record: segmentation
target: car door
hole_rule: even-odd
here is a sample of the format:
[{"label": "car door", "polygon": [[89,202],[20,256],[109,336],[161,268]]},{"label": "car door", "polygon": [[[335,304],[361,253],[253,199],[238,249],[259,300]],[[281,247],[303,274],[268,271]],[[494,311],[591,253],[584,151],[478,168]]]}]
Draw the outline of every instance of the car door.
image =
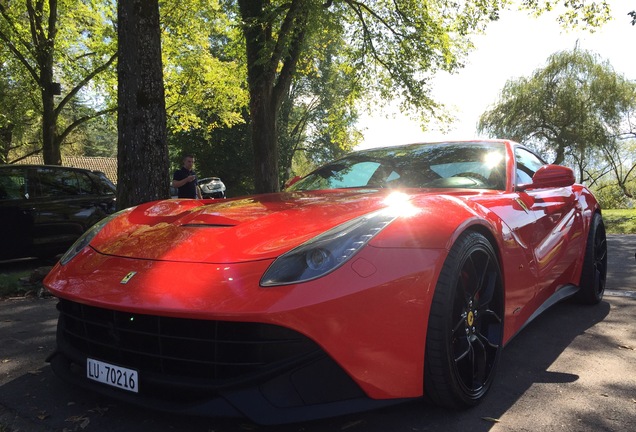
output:
[{"label": "car door", "polygon": [[34,212],[33,243],[39,254],[54,254],[64,252],[85,230],[111,212],[112,208],[106,201],[102,202],[99,188],[86,172],[60,167],[38,167],[34,174],[38,184],[37,193],[32,197]]},{"label": "car door", "polygon": [[[585,240],[581,234],[582,230],[582,220],[580,214],[580,205],[572,187],[552,187],[535,189],[531,188],[518,192],[519,199],[533,216],[535,220],[535,227],[529,240],[532,245],[537,275],[537,292],[539,296],[538,301],[542,302],[553,293],[561,285],[569,281],[568,270],[573,268],[581,248],[585,246]],[[520,147],[515,150],[516,164],[516,185],[532,183],[532,175],[546,163],[526,149]]]},{"label": "car door", "polygon": [[79,186],[74,172],[52,167],[37,167],[30,173],[32,177],[31,184],[37,183],[37,187],[32,189],[31,200],[33,208],[34,220],[33,237],[34,247],[38,254],[46,255],[58,253],[63,250],[82,234],[83,228],[73,215],[78,212],[80,208],[77,204],[75,197],[79,195]]},{"label": "car door", "polygon": [[5,260],[29,256],[32,244],[33,217],[28,197],[28,188],[25,167],[10,166],[0,169],[0,260]]}]

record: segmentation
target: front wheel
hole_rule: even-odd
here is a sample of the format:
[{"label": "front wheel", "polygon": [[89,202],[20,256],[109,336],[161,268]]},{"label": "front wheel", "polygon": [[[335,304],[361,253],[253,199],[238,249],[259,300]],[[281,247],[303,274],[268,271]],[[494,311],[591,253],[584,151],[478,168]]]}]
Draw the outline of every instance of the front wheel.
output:
[{"label": "front wheel", "polygon": [[430,311],[426,343],[424,390],[427,397],[436,404],[451,408],[467,408],[481,402],[491,386],[502,348],[504,307],[503,300],[503,285],[498,261],[493,247],[484,236],[476,232],[466,232],[454,243],[443,266],[435,291]]},{"label": "front wheel", "polygon": [[580,282],[580,288],[573,299],[584,304],[596,304],[601,301],[605,290],[607,267],[607,249],[606,234],[601,214],[595,213],[591,221],[587,242]]}]

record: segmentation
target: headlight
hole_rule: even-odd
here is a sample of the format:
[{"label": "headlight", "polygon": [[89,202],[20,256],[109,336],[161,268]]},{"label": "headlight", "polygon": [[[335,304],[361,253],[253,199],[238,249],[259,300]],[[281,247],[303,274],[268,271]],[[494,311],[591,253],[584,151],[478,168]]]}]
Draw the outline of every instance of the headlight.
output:
[{"label": "headlight", "polygon": [[308,281],[325,275],[341,266],[353,256],[376,235],[397,217],[396,214],[381,210],[355,219],[338,226],[308,241],[277,258],[268,269],[261,279],[260,284],[265,287],[290,284]]},{"label": "headlight", "polygon": [[70,248],[63,255],[60,260],[60,265],[65,265],[77,255],[81,250],[85,248],[106,224],[116,216],[120,213],[119,212],[111,215],[101,220],[95,224],[82,234]]}]

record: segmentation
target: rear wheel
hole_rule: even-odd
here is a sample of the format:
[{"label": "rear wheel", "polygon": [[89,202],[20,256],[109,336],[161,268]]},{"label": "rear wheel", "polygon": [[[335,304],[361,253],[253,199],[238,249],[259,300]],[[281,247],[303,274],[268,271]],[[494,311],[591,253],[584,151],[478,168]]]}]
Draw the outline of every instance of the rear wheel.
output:
[{"label": "rear wheel", "polygon": [[606,283],[607,261],[607,251],[606,234],[601,214],[595,213],[592,219],[588,235],[586,248],[580,283],[580,288],[574,298],[578,302],[586,304],[596,304],[601,301],[604,293]]},{"label": "rear wheel", "polygon": [[491,386],[502,347],[503,327],[503,287],[501,273],[495,251],[484,236],[475,232],[465,232],[456,242],[451,249],[441,272],[435,291],[429,317],[425,357],[425,395],[433,402],[439,405],[452,408],[465,408],[475,405],[481,401]]}]

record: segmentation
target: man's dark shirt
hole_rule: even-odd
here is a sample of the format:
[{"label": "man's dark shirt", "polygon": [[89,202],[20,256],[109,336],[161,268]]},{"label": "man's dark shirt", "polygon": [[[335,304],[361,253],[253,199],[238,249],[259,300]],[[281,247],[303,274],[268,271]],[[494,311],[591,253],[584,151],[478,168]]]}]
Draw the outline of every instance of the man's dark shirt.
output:
[{"label": "man's dark shirt", "polygon": [[[187,182],[182,186],[178,188],[178,198],[190,198],[197,199],[196,189],[197,183],[197,179],[191,182]],[[179,181],[184,179],[191,175],[195,175],[195,172],[187,170],[184,166],[182,168],[176,171],[173,176],[173,180]]]}]

